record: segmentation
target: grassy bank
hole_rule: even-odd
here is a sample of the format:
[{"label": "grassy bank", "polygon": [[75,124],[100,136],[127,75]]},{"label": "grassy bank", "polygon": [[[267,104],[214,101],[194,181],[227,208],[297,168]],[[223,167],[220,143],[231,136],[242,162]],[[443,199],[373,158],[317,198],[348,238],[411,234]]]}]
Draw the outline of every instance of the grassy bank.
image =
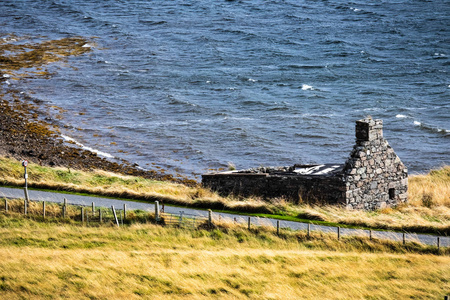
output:
[{"label": "grassy bank", "polygon": [[[256,198],[248,199],[225,198],[198,186],[188,186],[171,182],[159,181],[131,176],[126,176],[98,170],[89,172],[63,168],[53,168],[40,166],[32,163],[28,167],[29,175],[29,183],[30,187],[63,191],[84,193],[148,201],[158,200],[170,204],[259,214],[273,214],[292,220],[307,219],[365,227],[445,234],[450,234],[450,165],[425,175],[410,176],[409,181],[409,204],[400,206],[394,209],[388,208],[374,212],[352,211],[333,206],[327,206],[295,205],[283,199],[274,199],[268,202]],[[19,161],[10,158],[0,157],[0,184],[16,186],[23,186],[23,168]]]},{"label": "grassy bank", "polygon": [[301,232],[288,232],[280,237],[266,229],[249,231],[234,225],[225,224],[213,230],[188,230],[176,228],[166,228],[150,224],[137,224],[119,229],[112,227],[85,227],[74,224],[61,224],[49,222],[38,222],[19,216],[0,214],[0,297],[4,299],[43,298],[109,299],[128,298],[207,299],[213,298],[234,299],[239,298],[262,299],[315,299],[325,297],[329,299],[442,299],[449,288],[450,257],[427,254],[429,247],[414,245],[404,247],[398,243],[374,241],[361,238],[348,238],[340,242],[326,235],[319,235],[308,238]]}]

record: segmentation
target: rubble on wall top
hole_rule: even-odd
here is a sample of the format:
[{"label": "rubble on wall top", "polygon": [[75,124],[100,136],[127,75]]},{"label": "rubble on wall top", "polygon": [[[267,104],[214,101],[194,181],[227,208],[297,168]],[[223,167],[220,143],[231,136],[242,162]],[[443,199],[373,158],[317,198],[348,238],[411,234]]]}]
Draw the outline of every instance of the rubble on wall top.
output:
[{"label": "rubble on wall top", "polygon": [[303,165],[297,164],[293,166],[275,167],[261,167],[241,170],[237,170],[222,172],[217,174],[224,175],[243,175],[247,174],[252,175],[257,174],[280,175],[300,176],[304,175],[313,176],[323,176],[334,175],[339,174],[343,172],[343,164],[325,164]]},{"label": "rubble on wall top", "polygon": [[310,166],[306,166],[296,165],[294,171],[296,173],[299,175],[330,175],[334,174],[341,173],[343,169],[343,165],[341,164],[322,164],[320,165]]}]

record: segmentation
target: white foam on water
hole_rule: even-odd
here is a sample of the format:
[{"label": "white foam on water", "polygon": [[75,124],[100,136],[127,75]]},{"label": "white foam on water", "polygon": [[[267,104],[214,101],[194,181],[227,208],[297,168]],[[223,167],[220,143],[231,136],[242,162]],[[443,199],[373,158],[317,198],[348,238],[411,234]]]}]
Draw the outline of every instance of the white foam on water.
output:
[{"label": "white foam on water", "polygon": [[88,48],[93,48],[94,46],[90,44],[86,43],[88,44],[85,44],[81,47]]},{"label": "white foam on water", "polygon": [[303,84],[301,88],[303,90],[313,90],[315,89],[311,86],[306,84]]},{"label": "white foam on water", "polygon": [[247,80],[250,82],[257,82],[257,80],[250,78]]},{"label": "white foam on water", "polygon": [[421,122],[415,121],[414,120],[414,125],[419,126],[423,125],[422,124]]},{"label": "white foam on water", "polygon": [[246,117],[224,117],[223,120],[254,120],[254,118]]},{"label": "white foam on water", "polygon": [[397,113],[396,118],[407,118],[407,116],[402,114],[398,114]]},{"label": "white foam on water", "polygon": [[115,158],[111,154],[94,149],[90,147],[84,145],[80,143],[74,139],[70,137],[65,135],[60,135],[62,136],[64,140],[72,142],[79,146],[83,149],[97,154],[97,155],[109,158]]}]

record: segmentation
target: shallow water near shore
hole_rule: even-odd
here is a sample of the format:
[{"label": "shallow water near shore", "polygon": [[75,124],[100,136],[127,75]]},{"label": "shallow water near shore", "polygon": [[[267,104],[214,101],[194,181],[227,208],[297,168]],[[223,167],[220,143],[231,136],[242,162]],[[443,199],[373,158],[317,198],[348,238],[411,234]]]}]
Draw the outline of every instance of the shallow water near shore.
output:
[{"label": "shallow water near shore", "polygon": [[420,1],[253,1],[197,1],[193,3],[182,1],[104,1],[97,3],[83,0],[49,1],[22,0],[4,3],[0,12],[1,38],[11,33],[43,40],[75,36],[89,37],[93,41],[84,45],[94,50],[88,54],[70,59],[68,64],[59,63],[48,66],[53,77],[16,81],[8,78],[0,83],[5,89],[14,88],[52,105],[62,107],[66,112],[58,111],[63,135],[100,153],[126,159],[148,169],[160,168],[194,177],[210,169],[226,168],[229,161],[239,168],[262,166],[292,165],[298,163],[344,163],[354,143],[354,121],[368,115],[384,120],[384,135],[411,172],[422,172],[450,163],[450,114],[449,45],[450,3],[442,0]]}]

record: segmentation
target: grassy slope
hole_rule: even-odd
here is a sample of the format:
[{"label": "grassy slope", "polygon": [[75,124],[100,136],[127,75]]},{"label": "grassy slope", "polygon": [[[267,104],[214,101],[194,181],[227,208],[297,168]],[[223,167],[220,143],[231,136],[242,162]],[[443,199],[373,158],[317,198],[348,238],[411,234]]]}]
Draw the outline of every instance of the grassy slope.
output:
[{"label": "grassy slope", "polygon": [[427,247],[412,245],[409,251],[397,243],[389,243],[350,238],[343,243],[321,234],[308,240],[302,233],[291,233],[278,237],[269,230],[251,232],[235,226],[209,231],[202,230],[194,231],[143,224],[118,229],[111,227],[90,228],[76,225],[35,222],[19,216],[0,215],[0,298],[7,299],[35,298],[118,299],[158,298],[179,299],[209,299],[216,296],[225,299],[247,298],[254,299],[315,299],[324,297],[328,299],[442,299],[449,288],[450,257],[427,254]]},{"label": "grassy slope", "polygon": [[[374,212],[352,211],[333,206],[320,207],[305,205],[298,206],[281,199],[276,199],[269,203],[258,199],[245,199],[225,198],[200,187],[190,187],[176,183],[156,181],[138,177],[126,176],[100,171],[85,172],[69,169],[44,167],[34,164],[29,165],[29,185],[33,187],[88,193],[100,195],[152,201],[158,200],[174,204],[251,213],[264,213],[275,214],[292,219],[306,219],[377,228],[446,234],[450,234],[450,166],[430,172],[430,174],[410,177],[409,204],[401,206],[396,209],[389,208]],[[9,185],[23,186],[23,168],[18,161],[0,157],[0,184]]]}]

